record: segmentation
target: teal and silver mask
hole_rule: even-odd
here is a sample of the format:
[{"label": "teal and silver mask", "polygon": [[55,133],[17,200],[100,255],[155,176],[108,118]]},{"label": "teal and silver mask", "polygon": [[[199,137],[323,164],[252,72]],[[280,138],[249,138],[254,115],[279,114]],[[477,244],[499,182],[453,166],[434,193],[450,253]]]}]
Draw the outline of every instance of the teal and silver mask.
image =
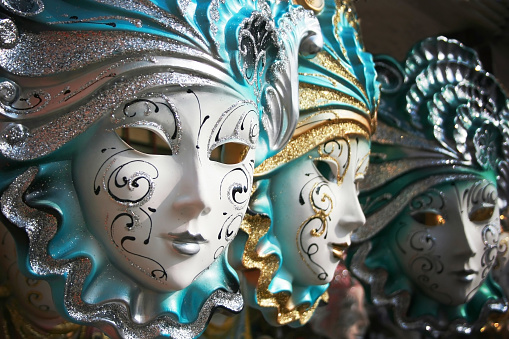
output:
[{"label": "teal and silver mask", "polygon": [[491,313],[507,311],[507,302],[499,287],[493,280],[490,273],[496,261],[501,231],[501,219],[505,219],[508,196],[509,114],[507,97],[494,77],[485,71],[475,52],[456,41],[440,37],[426,39],[415,46],[402,64],[386,56],[375,57],[378,78],[382,84],[382,91],[377,132],[373,138],[369,169],[361,188],[360,197],[367,220],[366,225],[355,231],[352,237],[356,249],[348,254],[349,269],[364,283],[371,302],[377,306],[390,308],[397,324],[404,329],[424,331],[433,336],[440,336],[451,332],[469,334],[481,327]]},{"label": "teal and silver mask", "polygon": [[364,223],[364,217],[357,198],[356,184],[363,176],[368,164],[370,136],[375,131],[378,90],[372,56],[365,52],[360,38],[357,18],[351,3],[346,1],[325,1],[324,8],[317,15],[324,38],[324,49],[312,58],[299,58],[299,99],[300,113],[299,122],[291,140],[284,149],[255,168],[255,189],[250,202],[248,212],[241,227],[243,231],[234,242],[230,257],[241,270],[246,282],[243,291],[250,305],[260,310],[268,322],[275,325],[301,326],[309,320],[321,299],[327,299],[327,290],[343,251],[349,245],[351,231]]},{"label": "teal and silver mask", "polygon": [[[0,67],[0,150],[1,210],[16,236],[20,268],[29,277],[50,281],[54,301],[61,315],[73,322],[99,327],[111,334],[130,338],[169,337],[180,338],[195,337],[203,331],[214,308],[222,307],[235,312],[243,308],[236,274],[226,261],[227,247],[237,232],[249,201],[255,164],[278,152],[289,140],[299,117],[296,99],[298,91],[297,54],[315,54],[322,46],[319,24],[312,12],[285,2],[274,4],[263,1],[75,1],[2,1]],[[141,146],[136,142],[142,133],[160,141]]]}]

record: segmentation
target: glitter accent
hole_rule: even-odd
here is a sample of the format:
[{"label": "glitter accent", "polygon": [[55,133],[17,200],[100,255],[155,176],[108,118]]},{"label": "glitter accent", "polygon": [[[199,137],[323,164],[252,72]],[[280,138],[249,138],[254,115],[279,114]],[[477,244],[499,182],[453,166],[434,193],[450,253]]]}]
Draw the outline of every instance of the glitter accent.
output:
[{"label": "glitter accent", "polygon": [[339,102],[350,105],[369,115],[366,105],[357,99],[338,90],[336,91],[332,91],[312,84],[300,83],[299,88],[299,103],[301,111],[315,108],[322,106],[330,105],[335,102]]},{"label": "glitter accent", "polygon": [[91,323],[108,321],[115,324],[120,335],[125,338],[152,338],[160,335],[164,335],[180,339],[195,338],[204,330],[212,312],[218,307],[223,307],[234,312],[240,312],[243,306],[243,300],[240,292],[229,292],[222,290],[216,290],[205,301],[197,319],[190,323],[180,323],[170,315],[161,315],[147,323],[139,324],[130,318],[130,313],[126,304],[120,301],[114,301],[97,304],[87,304],[81,298],[81,294],[85,281],[91,270],[91,263],[89,259],[82,257],[66,260],[54,260],[47,252],[48,244],[57,232],[57,220],[54,216],[32,208],[24,203],[23,196],[39,171],[36,167],[32,167],[17,177],[1,196],[0,200],[2,213],[12,223],[25,230],[29,239],[29,248],[28,252],[31,270],[38,275],[66,275],[65,288],[65,306],[70,316],[77,321]]},{"label": "glitter accent", "polygon": [[390,178],[396,177],[404,174],[416,169],[422,169],[431,166],[447,166],[460,165],[461,163],[453,160],[432,158],[427,158],[423,157],[423,158],[389,161],[381,163],[370,163],[368,170],[368,172],[365,177],[360,183],[360,189],[368,191],[380,187],[388,182]]},{"label": "glitter accent", "polygon": [[284,164],[298,158],[317,146],[327,141],[353,134],[360,135],[369,140],[369,133],[366,128],[355,121],[324,121],[322,125],[312,129],[292,139],[284,149],[255,168],[255,176],[259,176],[264,175]]},{"label": "glitter accent", "polygon": [[384,145],[399,146],[407,148],[428,151],[436,153],[438,157],[442,153],[445,155],[449,155],[449,153],[440,148],[436,142],[402,130],[398,128],[390,126],[383,122],[379,121],[376,134],[373,135],[372,142]]},{"label": "glitter accent", "polygon": [[71,20],[54,22],[48,23],[51,25],[64,25],[68,24],[85,23],[97,23],[100,21],[116,20],[129,22],[130,23],[134,26],[138,27],[142,27],[142,21],[140,20],[127,17],[117,16],[102,16],[100,17],[94,17],[85,19],[75,20]]},{"label": "glitter accent", "polygon": [[273,254],[263,256],[259,255],[256,248],[261,238],[266,234],[270,227],[272,221],[267,216],[259,215],[246,215],[241,225],[241,229],[249,235],[242,258],[242,264],[248,269],[258,269],[260,273],[256,290],[256,295],[258,304],[263,307],[273,307],[277,308],[277,322],[282,325],[290,323],[298,320],[302,325],[309,321],[321,299],[328,303],[328,292],[323,293],[315,302],[313,305],[303,304],[290,308],[288,307],[291,296],[288,292],[281,292],[273,294],[269,289],[270,284],[275,273],[279,268],[280,264],[278,257]]},{"label": "glitter accent", "polygon": [[0,5],[10,11],[18,15],[25,17],[36,15],[40,13],[44,10],[44,3],[40,0],[1,0]]},{"label": "glitter accent", "polygon": [[[167,54],[174,57],[207,59],[214,63],[211,55],[194,47],[172,39],[161,37],[155,37],[148,34],[133,32],[111,31],[87,31],[83,32],[75,31],[64,32],[60,31],[44,31],[37,34],[21,32],[18,42],[14,48],[0,52],[0,65],[7,71],[16,75],[25,76],[32,76],[48,75],[70,71],[130,53],[139,53],[156,55]],[[76,49],[80,51],[79,55],[75,54]],[[76,56],[69,59],[69,55]]]},{"label": "glitter accent", "polygon": [[202,48],[207,49],[207,44],[204,37],[190,25],[176,16],[159,7],[150,0],[139,0],[126,2],[122,0],[96,0],[97,2],[116,7],[129,12],[139,12],[145,14],[162,27],[165,31],[174,33],[181,36],[185,39],[196,44],[199,44]]},{"label": "glitter accent", "polygon": [[139,93],[149,89],[154,92],[157,87],[172,86],[195,86],[212,85],[211,81],[191,75],[172,73],[158,73],[138,76],[133,78],[124,78],[102,92],[93,99],[89,101],[74,111],[68,112],[64,115],[46,124],[35,129],[31,129],[31,133],[25,141],[18,145],[10,145],[0,141],[0,151],[7,157],[18,160],[25,160],[37,158],[45,155],[57,149],[84,131],[103,115],[108,115],[127,100],[131,100],[135,97],[133,93]]},{"label": "glitter accent", "polygon": [[[346,79],[357,87],[364,95],[367,99],[368,96],[363,85],[359,81],[345,66],[341,64],[339,57],[336,56],[336,60],[331,54],[324,52],[318,53],[313,61],[317,64],[334,73]],[[344,55],[348,55],[345,49],[343,52]],[[367,111],[367,108],[364,109]]]},{"label": "glitter accent", "polygon": [[0,136],[0,140],[4,141],[8,144],[12,146],[20,144],[27,139],[29,135],[29,131],[27,127],[21,124],[8,124]]},{"label": "glitter accent", "polygon": [[[360,24],[354,9],[353,2],[356,0],[335,0],[337,11],[333,18],[334,26],[338,27],[343,19],[343,16],[351,27],[355,28],[355,38],[359,41]],[[337,35],[337,30],[335,34],[338,41],[341,41]]]},{"label": "glitter accent", "polygon": [[19,90],[18,86],[12,82],[7,80],[0,82],[0,101],[5,104],[12,103],[16,98],[18,96]]},{"label": "glitter accent", "polygon": [[18,32],[17,28],[15,24],[11,19],[7,18],[2,18],[0,21],[0,48],[12,48],[17,41],[18,37]]},{"label": "glitter accent", "polygon": [[[247,126],[246,118],[251,112],[255,111],[258,118],[258,112],[256,112],[256,104],[252,101],[246,100],[242,100],[237,102],[223,112],[215,124],[212,130],[213,132],[209,139],[209,146],[207,152],[207,156],[209,157],[216,146],[224,143],[230,140],[241,140],[248,141],[241,138],[239,138],[240,132],[243,129]],[[232,112],[239,109],[245,110],[242,115],[231,134],[223,138],[216,139],[218,134],[220,134],[215,131],[219,131],[223,123],[225,118],[229,116]],[[247,146],[251,149],[255,149],[259,133],[257,123],[253,123],[249,126],[249,130],[253,132],[249,134],[249,143]]]}]

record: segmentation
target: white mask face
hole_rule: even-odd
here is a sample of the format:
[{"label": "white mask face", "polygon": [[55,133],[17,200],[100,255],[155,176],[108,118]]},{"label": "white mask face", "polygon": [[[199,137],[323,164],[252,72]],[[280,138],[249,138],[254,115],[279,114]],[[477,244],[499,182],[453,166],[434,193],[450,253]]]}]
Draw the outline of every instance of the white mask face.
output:
[{"label": "white mask face", "polygon": [[[244,101],[227,89],[183,88],[129,102],[110,119],[106,119],[73,160],[73,177],[87,225],[94,235],[100,239],[112,263],[130,277],[142,285],[157,291],[173,291],[185,288],[222,253],[236,234],[244,215],[251,192],[254,161],[254,148],[258,135],[258,113],[253,103]],[[149,154],[132,149],[114,132],[128,126],[132,137],[135,130],[150,130],[163,139],[167,154]],[[138,148],[131,140],[132,147]]]},{"label": "white mask face", "polygon": [[291,162],[271,178],[271,196],[273,203],[273,225],[275,234],[281,245],[283,266],[293,275],[294,282],[303,285],[322,285],[331,281],[340,258],[337,254],[350,244],[351,232],[366,222],[357,197],[357,182],[363,178],[367,168],[369,157],[369,141],[363,137],[352,136],[326,142],[305,155]]},{"label": "white mask face", "polygon": [[442,184],[413,199],[403,212],[393,222],[395,242],[393,242],[392,249],[408,277],[428,296],[446,305],[458,305],[466,303],[472,298],[486,278],[495,261],[499,239],[500,226],[496,187],[487,180],[480,180]]}]

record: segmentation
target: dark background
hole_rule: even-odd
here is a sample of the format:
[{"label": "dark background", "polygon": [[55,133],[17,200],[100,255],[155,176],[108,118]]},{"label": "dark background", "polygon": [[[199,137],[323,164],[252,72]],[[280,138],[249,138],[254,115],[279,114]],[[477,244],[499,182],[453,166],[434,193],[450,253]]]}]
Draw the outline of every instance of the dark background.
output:
[{"label": "dark background", "polygon": [[405,58],[407,53],[415,43],[427,37],[441,35],[459,40],[467,46],[473,48],[479,53],[484,69],[497,77],[509,95],[509,0],[358,0],[354,1],[361,24],[361,29],[366,50],[374,54],[387,54],[402,62]]}]

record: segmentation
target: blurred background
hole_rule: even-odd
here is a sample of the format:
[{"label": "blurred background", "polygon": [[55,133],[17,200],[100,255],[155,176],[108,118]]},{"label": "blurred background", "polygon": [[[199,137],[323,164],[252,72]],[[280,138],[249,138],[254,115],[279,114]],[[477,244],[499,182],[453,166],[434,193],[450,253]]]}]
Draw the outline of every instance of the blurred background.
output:
[{"label": "blurred background", "polygon": [[358,15],[360,19],[363,38],[367,52],[375,54],[387,54],[400,61],[404,60],[407,53],[415,43],[427,37],[441,35],[456,39],[477,51],[483,64],[485,70],[495,75],[503,85],[505,89],[509,94],[509,0],[354,0]]}]

